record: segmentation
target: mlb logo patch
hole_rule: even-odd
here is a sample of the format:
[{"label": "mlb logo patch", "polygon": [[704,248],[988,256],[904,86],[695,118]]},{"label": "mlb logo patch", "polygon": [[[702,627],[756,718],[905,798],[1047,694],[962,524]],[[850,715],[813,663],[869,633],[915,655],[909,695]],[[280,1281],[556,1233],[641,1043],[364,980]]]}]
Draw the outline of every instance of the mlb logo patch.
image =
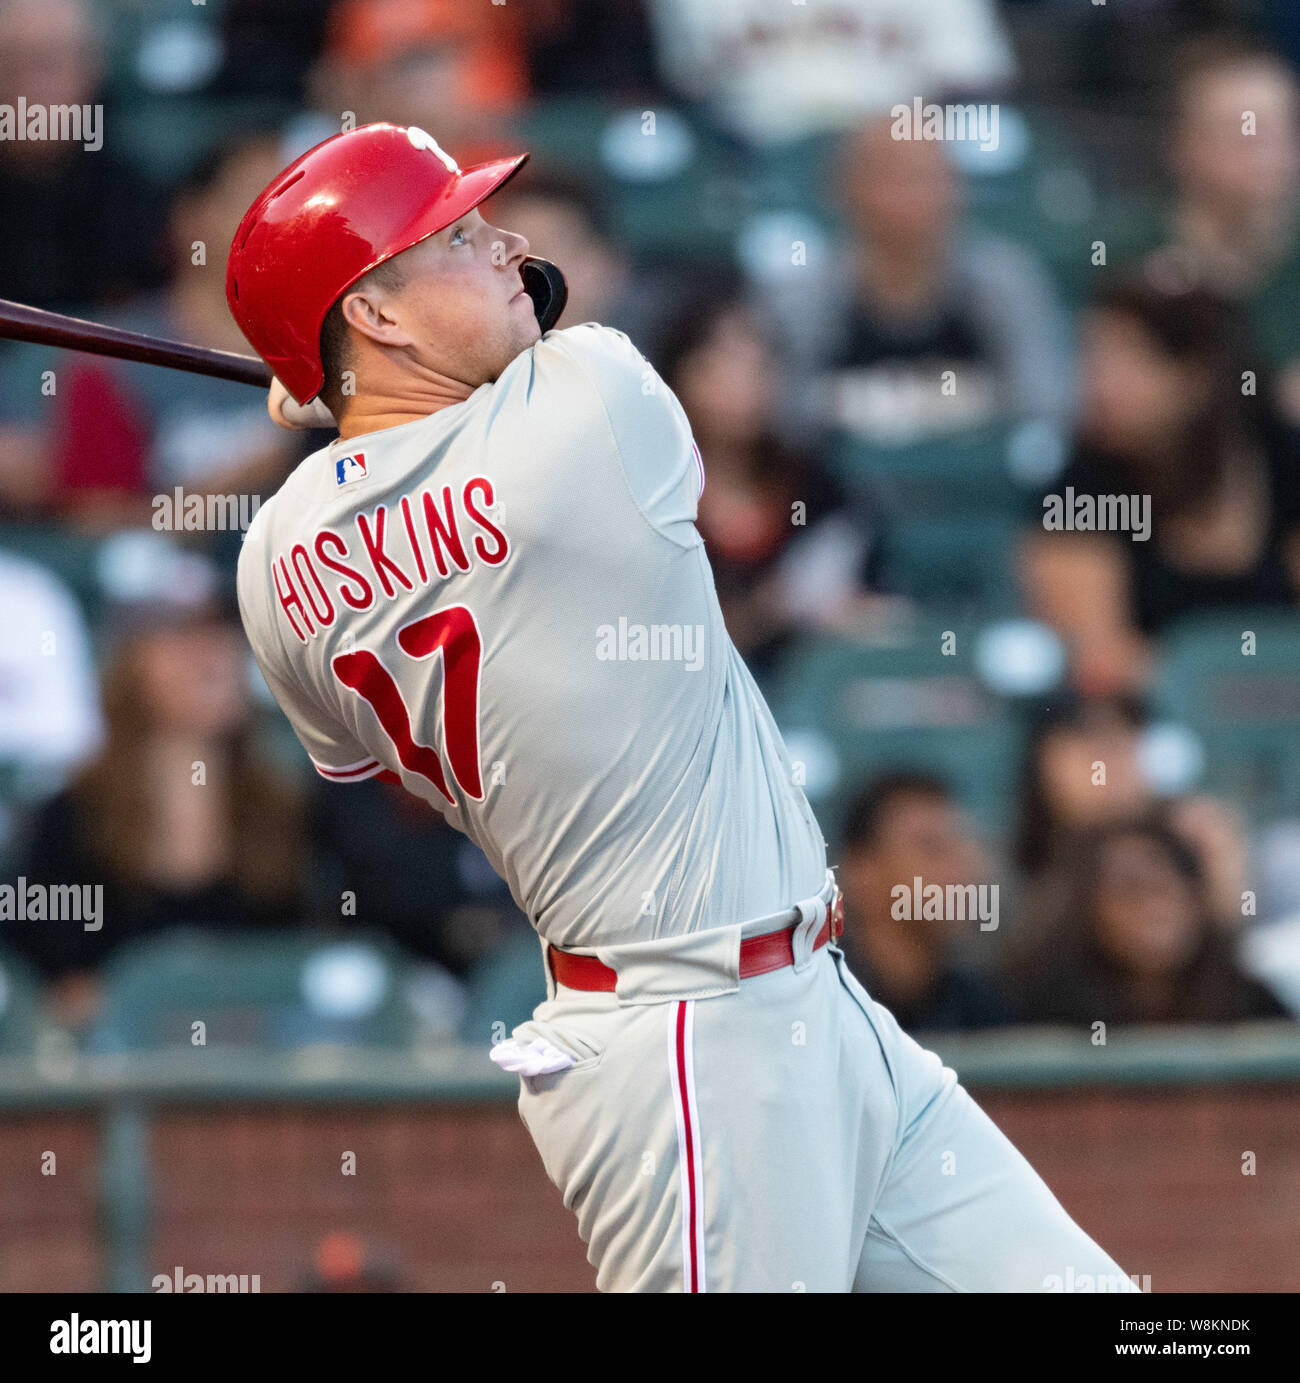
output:
[{"label": "mlb logo patch", "polygon": [[336,475],[336,485],[341,486],[353,481],[365,478],[367,471],[367,465],[363,453],[356,453],[337,459],[335,463]]}]

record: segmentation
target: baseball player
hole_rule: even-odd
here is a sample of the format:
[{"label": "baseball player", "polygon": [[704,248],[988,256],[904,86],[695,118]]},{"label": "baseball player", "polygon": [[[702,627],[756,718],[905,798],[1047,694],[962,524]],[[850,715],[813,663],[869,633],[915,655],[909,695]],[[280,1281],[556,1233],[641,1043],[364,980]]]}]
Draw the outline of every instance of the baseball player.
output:
[{"label": "baseball player", "polygon": [[521,1077],[520,1113],[586,1242],[601,1290],[1053,1290],[1066,1281],[1132,1289],[938,1059],[911,1040],[848,972],[838,946],[840,907],[822,836],[767,707],[725,631],[695,517],[704,468],[678,401],[625,335],[592,323],[549,330],[563,302],[562,278],[478,209],[528,155],[463,169],[423,130],[378,124],[334,136],[293,163],[254,202],[233,239],[226,286],[233,316],[277,377],[271,411],[286,425],[329,422],[340,435],[298,467],[249,528],[238,569],[241,615],[261,671],[320,774],[338,783],[393,776],[482,848],[540,934],[548,997],[491,1057]]}]

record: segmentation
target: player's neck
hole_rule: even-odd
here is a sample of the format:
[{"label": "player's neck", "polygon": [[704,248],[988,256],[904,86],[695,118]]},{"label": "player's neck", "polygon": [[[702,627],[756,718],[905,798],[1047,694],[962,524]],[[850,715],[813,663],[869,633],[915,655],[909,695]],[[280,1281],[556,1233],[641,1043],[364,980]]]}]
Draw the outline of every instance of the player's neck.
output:
[{"label": "player's neck", "polygon": [[338,421],[339,436],[344,440],[392,428],[427,417],[443,409],[465,401],[475,391],[470,385],[449,381],[423,381],[418,389],[401,395],[360,395],[350,398]]}]

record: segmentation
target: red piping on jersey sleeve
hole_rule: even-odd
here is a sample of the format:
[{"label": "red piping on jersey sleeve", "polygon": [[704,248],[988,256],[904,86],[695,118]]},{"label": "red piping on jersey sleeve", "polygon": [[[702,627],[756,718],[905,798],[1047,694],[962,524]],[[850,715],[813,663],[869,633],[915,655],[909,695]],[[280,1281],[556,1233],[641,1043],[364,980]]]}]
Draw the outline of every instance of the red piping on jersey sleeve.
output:
[{"label": "red piping on jersey sleeve", "polygon": [[376,759],[362,760],[342,768],[334,768],[323,765],[313,759],[312,763],[320,775],[330,781],[345,782],[361,781],[388,772]]}]

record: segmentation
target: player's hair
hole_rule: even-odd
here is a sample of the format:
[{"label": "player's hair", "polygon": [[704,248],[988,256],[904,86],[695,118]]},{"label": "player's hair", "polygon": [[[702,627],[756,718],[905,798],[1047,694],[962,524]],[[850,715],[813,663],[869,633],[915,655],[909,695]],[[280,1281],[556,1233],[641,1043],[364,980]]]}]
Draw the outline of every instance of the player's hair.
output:
[{"label": "player's hair", "polygon": [[856,796],[848,809],[842,834],[842,844],[845,849],[868,849],[878,842],[883,822],[890,809],[903,799],[914,798],[947,804],[953,802],[953,793],[948,783],[939,775],[917,770],[894,770],[875,777]]},{"label": "player's hair", "polygon": [[330,308],[322,324],[320,339],[320,351],[324,382],[319,395],[338,422],[344,405],[343,376],[353,363],[350,332],[342,311],[342,303],[347,294],[368,285],[377,285],[391,292],[399,291],[406,281],[403,267],[393,258],[380,264],[346,290]]}]

